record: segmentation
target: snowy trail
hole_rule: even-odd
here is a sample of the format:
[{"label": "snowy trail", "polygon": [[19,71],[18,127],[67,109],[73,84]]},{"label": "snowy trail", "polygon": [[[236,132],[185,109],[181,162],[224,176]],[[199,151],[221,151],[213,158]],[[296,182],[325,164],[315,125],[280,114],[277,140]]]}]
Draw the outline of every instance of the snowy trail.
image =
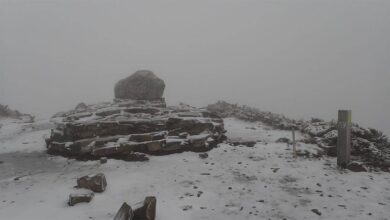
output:
[{"label": "snowy trail", "polygon": [[[46,155],[42,134],[48,134],[50,130],[33,131],[0,141],[0,187],[0,219],[95,219],[99,220],[111,219],[124,201],[133,204],[152,194],[157,197],[157,219],[208,219],[212,220],[227,219],[349,219],[390,219],[390,174],[381,172],[371,173],[356,173],[341,171],[335,168],[335,158],[303,158],[293,159],[291,149],[284,144],[274,142],[281,137],[290,137],[288,132],[272,130],[265,126],[257,123],[248,123],[233,119],[225,120],[228,137],[235,139],[262,141],[252,148],[223,144],[209,152],[209,157],[203,160],[195,153],[190,152],[158,157],[152,156],[148,162],[127,162],[110,159],[107,164],[100,164],[96,161],[82,162],[55,156]],[[77,177],[102,171],[106,176],[108,183],[107,192],[96,194],[90,204],[81,204],[71,208],[66,205],[68,194],[80,191],[73,188]],[[301,144],[300,148],[316,151],[316,146]],[[16,150],[9,150],[12,144],[17,146]],[[322,215],[315,214],[312,209],[317,209]]]}]

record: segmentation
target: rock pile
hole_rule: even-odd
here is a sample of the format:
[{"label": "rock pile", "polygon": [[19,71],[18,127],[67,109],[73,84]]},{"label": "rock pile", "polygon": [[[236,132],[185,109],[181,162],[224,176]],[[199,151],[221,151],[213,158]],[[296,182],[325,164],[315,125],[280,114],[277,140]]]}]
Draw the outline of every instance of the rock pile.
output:
[{"label": "rock pile", "polygon": [[[276,129],[286,130],[290,130],[294,129],[299,130],[307,136],[305,142],[316,144],[326,152],[330,156],[336,156],[337,134],[337,123],[334,121],[327,122],[321,119],[313,119],[308,121],[300,120],[299,121],[290,119],[282,115],[269,112],[264,112],[257,109],[246,106],[241,106],[221,101],[206,107],[210,112],[223,118],[230,117],[234,117],[242,120],[254,122],[258,121],[268,125]],[[361,161],[367,165],[381,168],[385,170],[390,168],[390,144],[387,137],[381,132],[374,129],[361,127],[357,124],[353,124],[352,129],[352,153],[353,159]]]},{"label": "rock pile", "polygon": [[[91,105],[79,104],[76,109],[66,112],[57,113],[52,119],[56,124],[56,128],[52,130],[50,138],[46,140],[49,153],[82,159],[98,159],[102,157],[130,160],[146,160],[145,154],[166,154],[185,151],[206,151],[214,147],[224,139],[224,127],[223,120],[205,109],[200,109],[184,105],[173,107],[167,107],[164,98],[151,97],[147,91],[142,96],[136,95],[143,100],[127,99],[116,99],[112,102]],[[153,78],[149,82],[140,80],[146,85],[153,84],[155,79],[147,71],[145,76],[138,72],[128,79],[127,83],[132,84],[132,80],[138,81],[141,76]]]},{"label": "rock pile", "polygon": [[86,189],[91,191],[87,193],[77,193],[71,194],[69,195],[68,204],[69,206],[73,206],[79,203],[90,203],[94,196],[94,192],[101,193],[105,191],[107,186],[107,182],[104,174],[100,173],[99,174],[93,175],[84,176],[77,179],[77,186],[74,188],[81,188]]}]

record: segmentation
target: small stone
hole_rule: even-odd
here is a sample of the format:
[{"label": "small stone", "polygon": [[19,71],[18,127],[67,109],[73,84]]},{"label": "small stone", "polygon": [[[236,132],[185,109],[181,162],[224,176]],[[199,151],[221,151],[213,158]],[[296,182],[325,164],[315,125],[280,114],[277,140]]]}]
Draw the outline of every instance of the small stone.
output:
[{"label": "small stone", "polygon": [[89,203],[92,199],[94,195],[93,193],[89,193],[87,194],[70,194],[68,204],[70,206],[74,206],[75,204],[82,203]]},{"label": "small stone", "polygon": [[100,163],[103,164],[107,163],[107,158],[106,157],[102,157],[101,159],[100,157]]},{"label": "small stone", "polygon": [[279,169],[280,171],[280,168],[271,168],[275,174]]},{"label": "small stone", "polygon": [[280,137],[277,141],[276,139],[276,143],[291,143],[291,140],[289,138],[283,137],[281,139]]},{"label": "small stone", "polygon": [[190,205],[185,205],[187,206],[183,206],[180,208],[184,211],[187,211],[192,209],[192,206]]},{"label": "small stone", "polygon": [[320,216],[323,214],[317,209],[312,209],[311,211],[316,214]]},{"label": "small stone", "polygon": [[208,154],[206,153],[203,153],[199,154],[199,156],[201,159],[205,159],[208,158]]}]

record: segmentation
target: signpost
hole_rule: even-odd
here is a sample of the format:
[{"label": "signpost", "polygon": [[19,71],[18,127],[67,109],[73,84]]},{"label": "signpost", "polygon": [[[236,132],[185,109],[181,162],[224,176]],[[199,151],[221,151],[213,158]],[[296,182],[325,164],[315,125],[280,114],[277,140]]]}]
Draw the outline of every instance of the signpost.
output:
[{"label": "signpost", "polygon": [[292,137],[293,141],[292,139],[293,147],[293,157],[296,158],[297,158],[296,146],[295,133],[295,128],[293,128],[292,133]]},{"label": "signpost", "polygon": [[342,168],[346,168],[346,166],[350,163],[351,143],[351,127],[352,123],[351,116],[351,111],[349,110],[339,110],[338,115],[338,131],[337,152],[337,165],[341,167]]}]

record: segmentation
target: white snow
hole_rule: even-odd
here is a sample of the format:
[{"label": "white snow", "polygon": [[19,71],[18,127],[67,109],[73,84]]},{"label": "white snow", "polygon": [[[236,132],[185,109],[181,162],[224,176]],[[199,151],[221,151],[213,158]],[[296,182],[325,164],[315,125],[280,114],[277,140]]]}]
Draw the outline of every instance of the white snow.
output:
[{"label": "white snow", "polygon": [[0,153],[6,153],[24,151],[30,152],[35,151],[41,151],[45,149],[44,137],[50,135],[50,130],[49,130],[52,126],[48,120],[44,120],[33,123],[23,123],[17,120],[11,119],[4,119],[0,120],[0,124],[3,126],[0,126]]},{"label": "white snow", "polygon": [[[189,152],[164,156],[150,156],[149,162],[127,162],[109,159],[107,163],[102,165],[97,161],[82,162],[46,154],[42,135],[49,134],[49,130],[36,131],[33,129],[20,132],[27,125],[21,124],[4,124],[0,131],[0,164],[0,219],[10,220],[35,219],[39,220],[46,219],[66,220],[71,219],[91,219],[102,220],[112,219],[123,202],[134,204],[151,195],[157,197],[157,220],[188,219],[230,220],[245,219],[365,219],[388,219],[390,215],[390,174],[385,172],[365,173],[354,173],[337,169],[335,158],[314,159],[301,157],[295,160],[292,157],[292,149],[285,144],[274,142],[281,137],[291,138],[290,132],[274,130],[259,123],[249,123],[227,118],[225,125],[229,139],[250,140],[262,140],[254,148],[235,146],[223,144],[209,152],[208,159],[201,159],[197,153]],[[85,175],[101,173],[106,175],[108,185],[106,191],[95,195],[90,203],[68,207],[67,202],[69,194],[86,192],[74,188],[77,178]],[[316,150],[314,145],[300,144],[297,149]],[[310,210],[317,209],[323,214],[319,216]],[[298,139],[304,138],[299,133]]]}]

